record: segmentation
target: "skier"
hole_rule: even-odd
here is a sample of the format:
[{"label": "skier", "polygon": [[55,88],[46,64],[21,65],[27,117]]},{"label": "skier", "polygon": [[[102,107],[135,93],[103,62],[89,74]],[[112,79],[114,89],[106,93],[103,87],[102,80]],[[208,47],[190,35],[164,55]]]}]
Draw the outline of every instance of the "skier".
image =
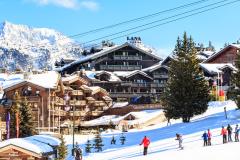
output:
[{"label": "skier", "polygon": [[228,142],[232,142],[232,128],[229,123],[227,128],[228,134]]},{"label": "skier", "polygon": [[202,136],[204,142],[204,146],[207,146],[208,139],[208,135],[206,131],[205,131]]},{"label": "skier", "polygon": [[82,160],[82,151],[79,147],[78,149],[75,149],[75,160]]},{"label": "skier", "polygon": [[111,142],[111,144],[116,144],[116,141],[113,135]]},{"label": "skier", "polygon": [[227,131],[224,127],[223,125],[222,127],[221,134],[223,137],[223,144],[226,143],[227,143]]},{"label": "skier", "polygon": [[142,141],[139,145],[142,145],[143,143],[144,148],[143,155],[147,155],[148,145],[149,147],[150,141],[145,135]]},{"label": "skier", "polygon": [[235,128],[235,142],[239,142],[239,132],[238,123]]},{"label": "skier", "polygon": [[182,136],[180,134],[176,133],[176,139],[174,140],[178,140],[179,144],[179,148],[182,149],[183,149],[182,143],[183,139],[182,141]]},{"label": "skier", "polygon": [[208,136],[208,146],[211,146],[211,139],[212,135],[210,131],[210,129],[208,129],[208,134],[207,132]]}]

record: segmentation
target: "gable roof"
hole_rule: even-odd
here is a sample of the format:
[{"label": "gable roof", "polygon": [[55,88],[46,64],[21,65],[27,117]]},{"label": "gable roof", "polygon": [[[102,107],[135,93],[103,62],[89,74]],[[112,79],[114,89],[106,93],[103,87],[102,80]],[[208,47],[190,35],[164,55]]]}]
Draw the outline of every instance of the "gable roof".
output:
[{"label": "gable roof", "polygon": [[210,61],[223,53],[225,53],[223,52],[232,47],[235,48],[239,49],[240,48],[240,44],[231,44],[222,49],[218,52],[216,52],[216,53],[211,55],[209,58],[204,61],[204,63],[208,63]]},{"label": "gable roof", "polygon": [[155,54],[151,52],[147,51],[146,50],[146,49],[139,46],[134,45],[127,42],[121,45],[116,45],[112,47],[105,48],[101,51],[87,56],[85,57],[83,57],[73,62],[62,67],[54,69],[57,71],[61,71],[77,64],[78,64],[89,61],[89,60],[93,60],[107,54],[122,48],[128,46],[129,46],[139,51],[155,58],[159,60],[159,61],[163,60]]},{"label": "gable roof", "polygon": [[222,69],[227,67],[233,69],[231,70],[236,70],[236,68],[230,63],[213,63],[215,64],[211,63],[200,63],[200,66],[204,71],[209,72],[207,73],[214,75],[212,74],[222,73]]}]

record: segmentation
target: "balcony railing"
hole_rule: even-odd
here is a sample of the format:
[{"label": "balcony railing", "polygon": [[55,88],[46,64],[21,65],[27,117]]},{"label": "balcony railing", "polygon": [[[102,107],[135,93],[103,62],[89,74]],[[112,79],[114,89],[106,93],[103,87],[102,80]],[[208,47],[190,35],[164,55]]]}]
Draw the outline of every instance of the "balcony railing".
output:
[{"label": "balcony railing", "polygon": [[76,95],[74,96],[79,95],[83,95],[83,91],[81,90],[73,90],[72,93],[72,95]]},{"label": "balcony railing", "polygon": [[167,79],[168,77],[168,75],[166,74],[153,74],[153,78],[163,78]]},{"label": "balcony railing", "polygon": [[148,96],[162,94],[162,92],[157,92],[153,93],[149,92],[110,92],[110,97],[113,98],[121,98],[130,97],[128,98],[139,96]]},{"label": "balcony railing", "polygon": [[101,101],[95,101],[94,106],[105,106],[106,105],[105,102]]},{"label": "balcony railing", "polygon": [[165,85],[166,84],[158,83],[147,82],[143,83],[131,82],[122,82],[121,85],[122,86],[137,87],[144,87],[142,88],[147,87],[145,88],[154,87],[154,88],[157,87],[164,87]]},{"label": "balcony railing", "polygon": [[76,106],[85,106],[86,104],[86,100],[71,100],[70,99],[69,104],[73,106],[73,105]]},{"label": "balcony railing", "polygon": [[[81,116],[79,117],[85,116],[87,112],[85,111],[74,111],[74,116]],[[73,116],[73,111],[70,111],[70,116]]]},{"label": "balcony railing", "polygon": [[114,60],[142,60],[142,56],[131,55],[125,56],[127,55],[114,55],[113,59],[114,57]]},{"label": "balcony railing", "polygon": [[112,70],[125,71],[140,70],[142,69],[142,66],[140,65],[100,65],[100,69],[103,70]]},{"label": "balcony railing", "polygon": [[58,105],[64,105],[64,100],[63,99],[59,97],[55,97],[55,104]]},{"label": "balcony railing", "polygon": [[98,116],[102,114],[104,112],[102,111],[92,111],[91,114],[93,116]]}]

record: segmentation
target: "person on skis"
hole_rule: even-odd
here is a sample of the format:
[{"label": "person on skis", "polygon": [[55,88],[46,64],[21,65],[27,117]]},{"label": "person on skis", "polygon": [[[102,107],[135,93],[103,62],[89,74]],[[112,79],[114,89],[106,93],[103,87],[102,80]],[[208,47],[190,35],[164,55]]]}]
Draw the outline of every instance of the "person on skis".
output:
[{"label": "person on skis", "polygon": [[223,138],[223,144],[226,143],[227,143],[227,129],[224,128],[224,126],[222,126],[221,134]]},{"label": "person on skis", "polygon": [[239,132],[238,123],[235,128],[235,142],[239,142]]},{"label": "person on skis", "polygon": [[148,139],[145,135],[142,141],[139,145],[142,145],[143,143],[144,148],[143,155],[147,155],[148,145],[149,147],[150,143],[149,137]]},{"label": "person on skis", "polygon": [[207,132],[208,138],[208,146],[211,146],[211,141],[212,135],[210,131],[210,129],[208,129],[208,134]]},{"label": "person on skis", "polygon": [[176,139],[174,140],[178,140],[179,144],[179,148],[182,149],[183,149],[182,143],[183,141],[182,136],[180,134],[176,133]]},{"label": "person on skis", "polygon": [[204,146],[207,146],[208,139],[208,135],[206,131],[205,131],[202,136],[204,142]]},{"label": "person on skis", "polygon": [[228,142],[232,142],[232,128],[229,123],[227,128],[228,134]]}]

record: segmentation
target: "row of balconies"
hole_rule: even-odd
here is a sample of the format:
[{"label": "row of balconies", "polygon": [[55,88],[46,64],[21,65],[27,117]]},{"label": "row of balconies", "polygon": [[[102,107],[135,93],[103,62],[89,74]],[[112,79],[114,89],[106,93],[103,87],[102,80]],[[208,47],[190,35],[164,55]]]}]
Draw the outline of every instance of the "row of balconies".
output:
[{"label": "row of balconies", "polygon": [[165,84],[159,83],[146,82],[144,83],[130,82],[123,82],[122,81],[121,86],[125,86],[138,87],[153,87],[151,88],[156,87],[156,88],[159,87],[165,87]]},{"label": "row of balconies", "polygon": [[135,70],[141,70],[142,68],[142,66],[140,65],[100,65],[100,70],[115,70],[122,71],[126,71],[130,70],[128,71]]},{"label": "row of balconies", "polygon": [[115,60],[142,60],[142,56],[130,55],[125,56],[127,55],[114,55],[113,58]]},{"label": "row of balconies", "polygon": [[135,96],[146,96],[160,94],[163,92],[111,92],[111,97],[114,98],[129,97],[129,98]]}]

